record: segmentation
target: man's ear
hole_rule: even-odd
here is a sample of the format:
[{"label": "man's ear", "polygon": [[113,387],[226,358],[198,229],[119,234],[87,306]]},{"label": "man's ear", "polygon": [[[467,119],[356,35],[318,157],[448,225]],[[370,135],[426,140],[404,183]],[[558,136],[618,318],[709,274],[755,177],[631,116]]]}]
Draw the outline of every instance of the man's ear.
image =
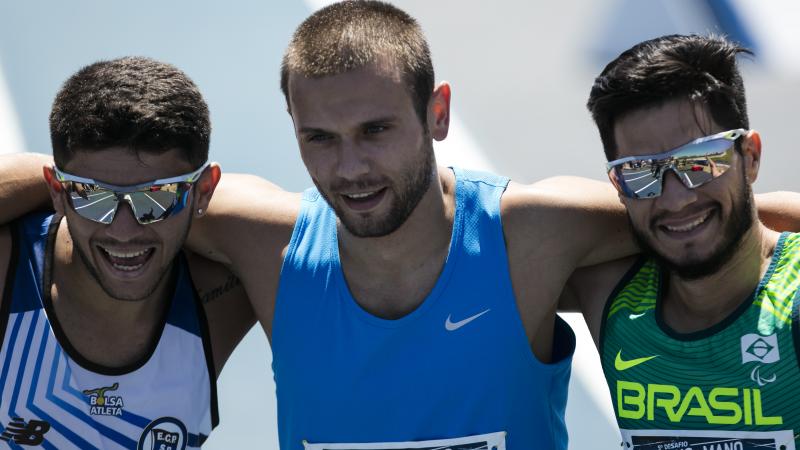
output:
[{"label": "man's ear", "polygon": [[221,168],[216,162],[212,162],[204,171],[194,186],[194,191],[195,200],[194,205],[195,209],[194,214],[199,217],[205,214],[216,187],[220,181],[221,175]]},{"label": "man's ear", "polygon": [[446,81],[440,83],[434,90],[430,99],[428,109],[428,126],[432,136],[435,140],[440,141],[444,140],[447,136],[449,128],[450,114],[450,106],[451,90],[449,85]]},{"label": "man's ear", "polygon": [[742,144],[742,154],[744,161],[745,172],[747,179],[751,184],[756,181],[759,172],[762,149],[760,134],[756,130],[751,130],[743,137]]},{"label": "man's ear", "polygon": [[53,206],[58,215],[64,215],[64,197],[62,194],[64,191],[63,187],[57,179],[53,165],[48,164],[43,166],[43,175],[46,182]]}]

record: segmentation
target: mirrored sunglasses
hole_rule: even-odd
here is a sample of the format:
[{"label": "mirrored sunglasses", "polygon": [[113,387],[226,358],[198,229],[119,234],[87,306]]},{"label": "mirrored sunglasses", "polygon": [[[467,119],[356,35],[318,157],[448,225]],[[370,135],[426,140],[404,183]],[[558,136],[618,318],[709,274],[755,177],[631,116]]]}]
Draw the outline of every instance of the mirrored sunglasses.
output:
[{"label": "mirrored sunglasses", "polygon": [[696,139],[682,146],[659,154],[640,156],[631,156],[608,162],[606,166],[609,178],[619,192],[629,198],[638,199],[655,198],[662,194],[664,175],[671,169],[687,188],[693,189],[703,185],[719,177],[731,167],[735,150],[735,141],[748,132],[743,129],[735,129]]},{"label": "mirrored sunglasses", "polygon": [[69,174],[54,166],[54,171],[68,197],[72,209],[80,216],[99,223],[108,224],[112,222],[121,202],[127,202],[131,208],[136,219],[141,224],[149,224],[163,220],[182,211],[187,204],[190,190],[210,163],[205,164],[191,173],[131,186],[117,186]]}]

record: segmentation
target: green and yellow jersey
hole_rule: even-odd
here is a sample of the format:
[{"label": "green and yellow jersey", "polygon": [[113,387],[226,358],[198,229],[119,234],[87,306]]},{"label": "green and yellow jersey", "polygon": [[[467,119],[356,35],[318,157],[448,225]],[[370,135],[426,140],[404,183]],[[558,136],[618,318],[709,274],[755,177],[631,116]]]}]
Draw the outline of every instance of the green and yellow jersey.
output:
[{"label": "green and yellow jersey", "polygon": [[751,297],[727,318],[711,328],[690,334],[678,334],[662,322],[660,295],[661,269],[652,259],[642,259],[634,265],[618,285],[605,306],[600,339],[600,354],[625,449],[648,450],[795,450],[800,440],[800,367],[798,360],[798,295],[800,284],[800,234],[784,234],[780,237],[768,270]]}]

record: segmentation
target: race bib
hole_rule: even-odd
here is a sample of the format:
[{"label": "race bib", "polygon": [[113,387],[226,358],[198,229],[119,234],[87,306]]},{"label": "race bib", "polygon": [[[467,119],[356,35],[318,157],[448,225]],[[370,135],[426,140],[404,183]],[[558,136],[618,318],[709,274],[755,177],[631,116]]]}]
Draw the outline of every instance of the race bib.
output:
[{"label": "race bib", "polygon": [[506,432],[497,432],[488,434],[457,438],[436,440],[410,442],[356,443],[313,443],[303,442],[305,450],[384,450],[388,449],[397,450],[440,450],[444,449],[453,450],[506,450],[505,440]]},{"label": "race bib", "polygon": [[726,431],[704,430],[626,430],[621,430],[624,449],[641,450],[795,450],[795,441],[792,430],[785,430],[765,432]]}]

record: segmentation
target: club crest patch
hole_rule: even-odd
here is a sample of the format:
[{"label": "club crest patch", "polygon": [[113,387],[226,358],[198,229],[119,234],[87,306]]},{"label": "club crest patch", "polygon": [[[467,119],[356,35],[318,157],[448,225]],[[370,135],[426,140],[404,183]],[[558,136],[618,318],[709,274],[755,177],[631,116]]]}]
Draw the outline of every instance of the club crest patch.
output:
[{"label": "club crest patch", "polygon": [[187,442],[187,430],[184,424],[176,418],[170,417],[163,417],[153,421],[149,424],[145,428],[138,442],[137,450],[185,450]]}]

